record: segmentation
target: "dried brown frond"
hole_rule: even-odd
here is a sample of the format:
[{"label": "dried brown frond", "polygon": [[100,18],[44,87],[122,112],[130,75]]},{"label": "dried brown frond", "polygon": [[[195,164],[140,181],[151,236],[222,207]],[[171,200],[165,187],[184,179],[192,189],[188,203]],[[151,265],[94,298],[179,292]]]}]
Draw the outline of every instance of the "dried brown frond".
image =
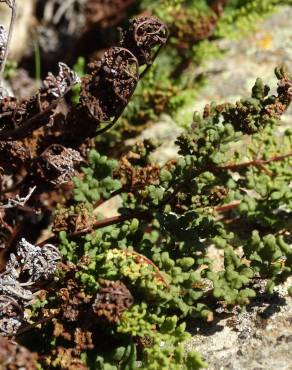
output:
[{"label": "dried brown frond", "polygon": [[123,186],[130,189],[138,187],[143,187],[146,185],[156,185],[159,181],[160,170],[160,166],[154,164],[150,164],[143,167],[135,166],[132,162],[133,159],[137,160],[141,157],[136,153],[130,152],[121,158],[119,162],[119,166],[115,172],[115,177],[119,179],[122,182]]},{"label": "dried brown frond", "polygon": [[39,178],[43,181],[50,183],[54,185],[60,185],[67,182],[71,180],[75,172],[75,168],[77,164],[84,161],[79,152],[70,148],[66,148],[61,145],[57,144],[53,144],[46,149],[37,159],[37,168],[36,173]]},{"label": "dried brown frond", "polygon": [[156,55],[157,50],[167,42],[168,36],[168,30],[165,24],[157,18],[153,16],[146,17],[139,17],[132,20],[128,29],[121,32],[121,38],[120,45],[130,50],[136,57],[138,61],[140,66],[146,64],[148,65],[152,63]]},{"label": "dried brown frond", "polygon": [[37,368],[36,364],[37,356],[35,353],[32,353],[24,347],[23,347],[8,339],[0,336],[0,368],[4,370],[14,370],[21,369],[32,370],[36,370]]},{"label": "dried brown frond", "polygon": [[107,321],[115,323],[119,320],[121,316],[124,311],[131,307],[134,301],[132,296],[130,292],[124,284],[120,281],[102,280],[104,279],[100,280],[99,279],[100,287],[96,295],[95,300],[92,307],[94,312],[98,317]]}]

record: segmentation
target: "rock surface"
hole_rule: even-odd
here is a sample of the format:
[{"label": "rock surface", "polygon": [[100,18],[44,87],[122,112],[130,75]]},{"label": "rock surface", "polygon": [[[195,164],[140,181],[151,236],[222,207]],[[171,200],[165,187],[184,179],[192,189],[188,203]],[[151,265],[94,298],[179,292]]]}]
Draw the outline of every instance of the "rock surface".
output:
[{"label": "rock surface", "polygon": [[[249,96],[252,87],[257,77],[261,77],[273,87],[276,87],[274,72],[275,67],[279,65],[284,65],[291,69],[292,63],[292,28],[291,24],[292,14],[292,6],[282,8],[282,9],[265,21],[259,24],[257,29],[250,36],[240,40],[236,41],[225,40],[219,41],[220,48],[228,50],[222,58],[210,61],[204,66],[203,71],[209,76],[207,85],[201,90],[195,103],[194,109],[200,111],[207,102],[214,101],[220,103],[226,101],[234,102],[238,99]],[[286,114],[285,120],[291,119],[292,111],[290,108],[290,118]]]},{"label": "rock surface", "polygon": [[220,314],[215,323],[211,325],[207,324],[200,327],[187,344],[186,350],[194,349],[198,351],[206,361],[210,370],[292,370],[292,298],[288,296],[286,289],[282,286],[273,296],[267,296],[263,294],[258,298],[241,313],[234,311],[231,315],[220,318]]}]

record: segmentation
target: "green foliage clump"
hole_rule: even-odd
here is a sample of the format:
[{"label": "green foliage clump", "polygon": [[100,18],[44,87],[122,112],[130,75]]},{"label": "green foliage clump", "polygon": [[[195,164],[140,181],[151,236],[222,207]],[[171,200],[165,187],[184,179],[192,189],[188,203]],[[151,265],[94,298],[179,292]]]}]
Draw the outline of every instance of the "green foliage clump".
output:
[{"label": "green foliage clump", "polygon": [[256,27],[259,21],[263,19],[273,12],[277,6],[284,5],[291,5],[291,0],[247,0],[243,1],[237,0],[232,0],[227,2],[226,7],[226,11],[218,23],[215,35],[218,37],[231,37],[238,38],[239,35],[245,34],[249,32]]},{"label": "green foliage clump", "polygon": [[90,203],[95,202],[103,198],[107,198],[111,192],[119,189],[121,185],[119,181],[112,178],[114,169],[117,167],[117,161],[113,160],[109,160],[106,156],[102,156],[98,153],[92,150],[89,155],[88,162],[90,166],[82,169],[84,174],[84,178],[76,178],[75,183],[74,196],[76,201],[83,202],[88,202]]},{"label": "green foliage clump", "polygon": [[[292,206],[291,199],[291,130],[285,130],[281,135],[277,130],[281,116],[291,101],[291,77],[283,68],[276,70],[278,85],[277,95],[269,94],[269,88],[258,78],[252,90],[251,98],[241,100],[235,104],[207,105],[202,115],[195,113],[192,126],[177,138],[179,153],[177,158],[161,166],[151,164],[149,155],[155,146],[146,141],[135,146],[128,155],[116,162],[92,150],[79,178],[75,180],[75,204],[66,213],[73,217],[77,209],[91,209],[118,195],[122,204],[116,217],[90,219],[90,225],[73,233],[60,231],[59,247],[70,271],[69,276],[74,276],[79,299],[83,299],[80,307],[74,300],[68,305],[78,311],[85,305],[87,314],[91,309],[87,302],[98,302],[102,294],[104,281],[118,284],[122,282],[127,289],[129,306],[118,311],[112,311],[110,306],[94,311],[104,319],[91,318],[91,324],[86,324],[95,346],[96,351],[86,350],[78,355],[88,368],[107,369],[168,369],[197,369],[207,366],[197,353],[184,353],[185,343],[190,338],[186,331],[186,322],[196,323],[196,319],[211,322],[220,306],[227,310],[235,306],[246,306],[258,294],[254,284],[257,280],[266,280],[266,289],[270,294],[276,285],[283,283],[292,274],[291,223]],[[83,319],[67,323],[68,308],[64,307],[64,316],[59,321],[71,334],[84,324]],[[35,312],[45,310],[55,312],[58,295],[33,308]],[[58,293],[72,289],[70,279],[60,273]],[[56,341],[47,346],[47,361],[57,361],[50,352],[62,344],[62,340],[57,336]],[[108,299],[116,293],[108,287]],[[71,349],[68,338],[65,347]],[[212,256],[212,247],[217,254]]]}]

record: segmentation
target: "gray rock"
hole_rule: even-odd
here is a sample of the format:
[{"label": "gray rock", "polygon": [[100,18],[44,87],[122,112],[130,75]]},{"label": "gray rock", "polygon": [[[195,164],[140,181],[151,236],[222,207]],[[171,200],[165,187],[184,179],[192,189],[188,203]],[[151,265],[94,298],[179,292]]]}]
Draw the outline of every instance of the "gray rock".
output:
[{"label": "gray rock", "polygon": [[249,305],[246,310],[240,313],[235,309],[232,315],[213,324],[202,325],[186,346],[186,350],[194,349],[199,352],[209,365],[208,369],[213,370],[254,370],[258,369],[267,370],[292,370],[292,298],[288,296],[286,288],[292,283],[292,278],[290,281],[278,289],[278,294],[267,296],[264,294]]}]

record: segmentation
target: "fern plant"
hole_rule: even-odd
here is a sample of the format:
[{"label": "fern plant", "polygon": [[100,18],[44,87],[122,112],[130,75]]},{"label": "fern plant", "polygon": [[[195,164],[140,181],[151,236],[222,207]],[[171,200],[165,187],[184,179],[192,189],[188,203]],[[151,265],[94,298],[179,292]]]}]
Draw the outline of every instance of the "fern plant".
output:
[{"label": "fern plant", "polygon": [[[148,142],[140,143],[118,161],[109,160],[94,150],[90,152],[87,166],[82,167],[83,176],[74,180],[74,200],[69,209],[61,208],[57,213],[59,238],[53,236],[45,242],[59,241],[59,248],[63,256],[63,266],[55,283],[43,293],[29,318],[37,324],[41,317],[48,317],[40,328],[30,328],[29,336],[38,337],[49,335],[55,339],[46,344],[41,362],[51,368],[64,368],[77,365],[86,368],[115,369],[124,368],[167,369],[197,369],[206,366],[197,353],[184,353],[183,344],[189,337],[185,329],[186,322],[200,320],[212,322],[218,306],[228,310],[235,306],[246,306],[257,294],[256,282],[264,280],[267,292],[271,293],[276,285],[283,283],[291,274],[292,259],[291,236],[291,156],[292,137],[290,128],[280,134],[277,130],[281,115],[290,104],[292,80],[288,73],[282,68],[275,70],[278,81],[278,95],[269,95],[269,89],[259,78],[253,87],[251,98],[243,99],[235,104],[207,105],[202,115],[196,113],[190,129],[178,137],[179,157],[160,166],[149,162],[149,153],[156,148]],[[117,216],[103,219],[98,211],[99,207],[113,197],[121,197],[122,205]],[[222,269],[216,269],[209,250],[212,245],[222,251]],[[95,220],[87,216],[94,211]],[[22,339],[29,344],[26,333]]]},{"label": "fern plant", "polygon": [[[109,49],[101,60],[89,64],[82,80],[63,63],[57,76],[49,74],[38,94],[20,102],[6,95],[0,102],[1,199],[0,212],[1,239],[0,316],[1,342],[8,352],[0,366],[12,366],[23,363],[22,352],[27,357],[30,368],[59,369],[199,369],[207,366],[197,352],[185,352],[185,342],[191,337],[186,330],[188,322],[195,326],[198,321],[213,322],[217,308],[229,311],[235,306],[245,307],[258,295],[258,281],[271,294],[276,285],[286,281],[292,272],[291,218],[292,212],[291,179],[292,129],[279,130],[280,120],[292,101],[292,75],[283,67],[276,68],[277,91],[274,95],[261,79],[257,79],[250,96],[232,104],[208,104],[202,113],[195,112],[191,125],[176,139],[178,156],[161,165],[151,162],[151,154],[159,144],[153,140],[138,142],[127,152],[116,159],[98,149],[94,137],[111,129],[123,113],[139,82],[146,74],[167,39],[167,27],[157,18],[143,16],[132,20],[123,32],[119,46]],[[78,84],[66,113],[54,111],[62,98]],[[103,216],[102,207],[114,198],[119,199],[119,206],[112,217]],[[164,11],[181,10],[182,1],[165,3]],[[197,1],[196,12],[204,11],[207,17],[211,15],[210,5]],[[211,252],[212,247],[222,256],[219,267]],[[212,12],[218,15],[224,2],[215,2]],[[162,83],[160,94],[162,100],[167,89]],[[175,108],[180,105],[180,100],[169,99]],[[149,104],[154,104],[151,95],[145,90]],[[150,88],[155,69],[146,82]]]}]

